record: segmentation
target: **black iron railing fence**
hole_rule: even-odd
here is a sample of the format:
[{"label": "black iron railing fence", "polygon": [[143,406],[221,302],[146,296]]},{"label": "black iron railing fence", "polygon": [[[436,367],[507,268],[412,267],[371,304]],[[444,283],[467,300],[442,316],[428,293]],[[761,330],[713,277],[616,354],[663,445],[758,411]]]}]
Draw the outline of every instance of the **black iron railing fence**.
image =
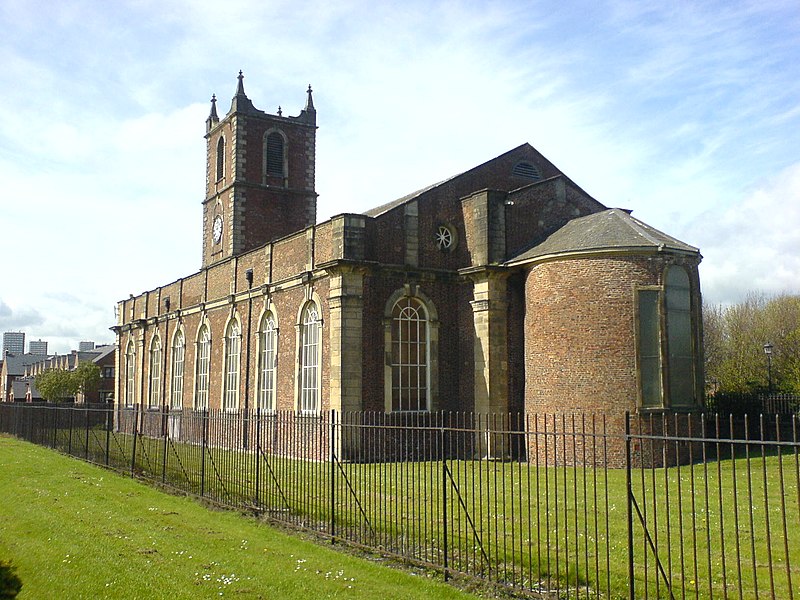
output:
[{"label": "black iron railing fence", "polygon": [[746,414],[751,415],[765,414],[772,415],[776,414],[788,416],[800,412],[800,395],[788,393],[768,393],[764,392],[756,393],[742,393],[718,392],[707,398],[706,404],[710,412],[726,415],[731,414],[741,416]]},{"label": "black iron railing fence", "polygon": [[443,570],[445,577],[462,574],[521,590],[562,598],[800,598],[800,468],[800,434],[796,415],[771,416],[674,414],[631,415],[481,415],[466,413],[383,414],[371,413],[268,413],[168,411],[85,405],[77,406],[0,404],[0,431],[229,506],[253,511],[271,520],[312,531],[332,541],[352,544]]}]

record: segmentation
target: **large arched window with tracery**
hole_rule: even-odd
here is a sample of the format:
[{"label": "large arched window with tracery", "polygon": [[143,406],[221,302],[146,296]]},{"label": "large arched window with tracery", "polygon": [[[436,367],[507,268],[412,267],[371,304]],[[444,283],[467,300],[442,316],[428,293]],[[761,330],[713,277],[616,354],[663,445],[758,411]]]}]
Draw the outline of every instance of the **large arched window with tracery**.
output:
[{"label": "large arched window with tracery", "polygon": [[172,409],[181,409],[183,402],[183,381],[185,354],[185,341],[183,331],[179,329],[176,333],[173,339],[172,352],[172,374],[170,398],[170,405]]},{"label": "large arched window with tracery", "polygon": [[399,299],[392,308],[391,329],[391,411],[424,411],[430,409],[429,336],[429,322],[425,306],[418,298],[406,296]]},{"label": "large arched window with tracery", "polygon": [[211,338],[207,325],[203,325],[199,330],[197,340],[195,379],[195,392],[194,405],[197,410],[208,410],[208,394]]},{"label": "large arched window with tracery", "polygon": [[237,410],[239,402],[239,386],[241,339],[239,323],[233,319],[229,323],[226,330],[225,343],[225,371],[223,407],[226,410]]},{"label": "large arched window with tracery", "polygon": [[261,410],[272,410],[276,409],[275,400],[275,387],[277,335],[276,322],[272,312],[266,312],[262,319],[259,330],[258,405]]},{"label": "large arched window with tracery", "polygon": [[299,333],[299,409],[303,412],[319,411],[320,407],[320,358],[321,346],[320,342],[321,324],[317,304],[310,300],[305,305],[301,314]]},{"label": "large arched window with tracery", "polygon": [[162,355],[160,338],[157,334],[151,341],[150,350],[150,386],[148,398],[148,408],[156,408],[160,406],[161,398],[161,365]]}]

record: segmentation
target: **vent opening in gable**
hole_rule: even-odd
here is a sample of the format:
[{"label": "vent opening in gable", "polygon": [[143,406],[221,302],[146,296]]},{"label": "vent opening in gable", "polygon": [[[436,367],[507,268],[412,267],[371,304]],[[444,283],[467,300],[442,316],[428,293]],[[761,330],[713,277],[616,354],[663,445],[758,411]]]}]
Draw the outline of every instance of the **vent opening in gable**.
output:
[{"label": "vent opening in gable", "polygon": [[515,176],[522,177],[534,181],[538,181],[542,179],[539,169],[533,164],[526,162],[520,162],[515,165],[511,173]]}]

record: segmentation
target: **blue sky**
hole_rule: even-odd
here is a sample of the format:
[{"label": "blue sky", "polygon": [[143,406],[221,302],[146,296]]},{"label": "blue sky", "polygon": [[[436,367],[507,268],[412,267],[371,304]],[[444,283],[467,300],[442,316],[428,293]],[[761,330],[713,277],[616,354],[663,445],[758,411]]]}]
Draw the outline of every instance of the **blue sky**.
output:
[{"label": "blue sky", "polygon": [[796,0],[737,2],[640,1],[544,2],[310,2],[170,0],[92,1],[3,0],[0,4],[3,106],[0,112],[0,174],[6,190],[0,205],[0,248],[4,257],[0,287],[0,331],[25,330],[29,339],[48,339],[51,351],[66,352],[80,340],[111,341],[115,302],[198,270],[201,257],[201,210],[205,173],[204,125],[212,92],[226,113],[241,68],[248,95],[261,110],[298,114],[310,82],[318,113],[317,162],[318,220],[343,212],[360,212],[481,163],[527,140],[579,185],[607,206],[633,209],[636,217],[701,249],[703,298],[713,304],[738,302],[750,291],[800,294],[800,7]]}]

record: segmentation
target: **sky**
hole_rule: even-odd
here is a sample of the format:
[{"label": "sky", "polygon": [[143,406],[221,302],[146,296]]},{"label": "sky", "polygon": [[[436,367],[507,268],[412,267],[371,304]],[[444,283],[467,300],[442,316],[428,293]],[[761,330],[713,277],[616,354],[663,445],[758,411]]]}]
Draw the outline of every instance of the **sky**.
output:
[{"label": "sky", "polygon": [[0,201],[0,331],[25,331],[28,339],[47,339],[50,352],[66,353],[81,341],[112,342],[116,302],[198,271],[201,261],[201,210],[205,178],[205,123],[212,93],[218,95],[220,114],[227,112],[241,68],[248,97],[264,112],[297,115],[304,106],[307,86],[312,84],[318,124],[316,184],[319,222],[341,212],[361,212],[471,168],[528,141],[576,183],[606,206],[631,209],[637,218],[702,250],[701,283],[705,303],[729,305],[752,293],[800,293],[800,5],[797,0],[709,1],[658,0],[526,1],[432,1],[116,0],[0,0],[1,55],[0,172],[5,190]]}]

